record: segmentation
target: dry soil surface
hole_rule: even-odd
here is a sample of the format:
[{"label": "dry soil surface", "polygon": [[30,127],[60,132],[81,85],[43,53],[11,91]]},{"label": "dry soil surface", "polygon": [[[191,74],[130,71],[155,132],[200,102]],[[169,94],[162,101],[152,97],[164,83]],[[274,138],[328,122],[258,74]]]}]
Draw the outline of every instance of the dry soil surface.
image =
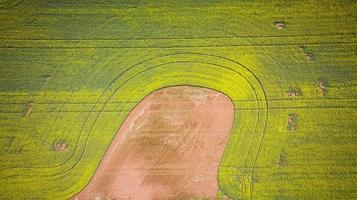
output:
[{"label": "dry soil surface", "polygon": [[169,199],[216,198],[218,185],[217,178],[219,163],[223,153],[232,124],[234,115],[233,105],[229,98],[221,93],[208,89],[184,86],[179,86],[159,90],[147,96],[129,115],[117,133],[91,181],[74,199],[114,199],[119,200],[133,199],[144,200]]}]

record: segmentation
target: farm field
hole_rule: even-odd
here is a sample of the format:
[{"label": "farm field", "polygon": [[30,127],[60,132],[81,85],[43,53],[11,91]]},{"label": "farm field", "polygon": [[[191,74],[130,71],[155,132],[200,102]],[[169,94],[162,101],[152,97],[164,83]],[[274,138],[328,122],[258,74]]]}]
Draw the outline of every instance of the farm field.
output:
[{"label": "farm field", "polygon": [[92,198],[117,199],[194,199],[200,198],[209,199],[216,199],[218,186],[217,179],[219,164],[232,126],[234,115],[233,104],[228,97],[216,91],[186,86],[175,86],[161,89],[152,93],[140,102],[122,124],[90,182],[74,199],[88,199]]},{"label": "farm field", "polygon": [[357,199],[357,193],[357,27],[357,2],[350,0],[322,1],[318,0],[286,1],[175,1],[73,0],[0,0],[0,199],[71,199],[86,187],[91,180],[113,140],[130,112],[147,96],[164,88],[188,86],[216,91],[227,96],[234,105],[234,119],[217,172],[217,199]]}]

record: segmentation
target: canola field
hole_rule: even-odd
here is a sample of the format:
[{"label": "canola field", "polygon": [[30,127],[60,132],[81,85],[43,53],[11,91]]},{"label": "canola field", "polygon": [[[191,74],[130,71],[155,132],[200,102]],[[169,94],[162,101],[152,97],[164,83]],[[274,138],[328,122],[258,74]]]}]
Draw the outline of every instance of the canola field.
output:
[{"label": "canola field", "polygon": [[253,1],[215,1],[211,0],[185,1],[172,1],[80,0],[76,1],[64,0],[0,0],[0,199],[69,199],[86,186],[95,171],[114,136],[130,111],[147,95],[161,88],[180,85],[196,86],[213,89],[226,94],[234,104],[234,122],[225,151],[220,163],[218,179],[219,185],[218,199],[357,199],[357,2],[351,0]]}]

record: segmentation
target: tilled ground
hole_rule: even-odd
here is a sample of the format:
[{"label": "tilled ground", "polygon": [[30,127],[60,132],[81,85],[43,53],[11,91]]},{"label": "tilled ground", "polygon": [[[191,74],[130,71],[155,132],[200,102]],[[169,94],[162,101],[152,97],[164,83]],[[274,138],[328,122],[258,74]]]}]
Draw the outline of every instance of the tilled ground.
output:
[{"label": "tilled ground", "polygon": [[155,92],[146,97],[129,115],[117,133],[91,181],[86,188],[76,195],[73,199],[143,199],[147,200],[154,199],[167,199],[216,198],[218,185],[217,180],[218,168],[232,124],[234,115],[232,103],[228,97],[215,91],[196,87],[180,86],[162,89]]}]

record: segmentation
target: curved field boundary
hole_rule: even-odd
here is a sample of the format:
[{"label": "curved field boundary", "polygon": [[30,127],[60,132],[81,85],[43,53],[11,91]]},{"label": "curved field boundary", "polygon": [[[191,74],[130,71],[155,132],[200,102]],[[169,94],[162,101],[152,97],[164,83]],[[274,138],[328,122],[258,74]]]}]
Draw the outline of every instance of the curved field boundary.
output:
[{"label": "curved field boundary", "polygon": [[[111,82],[93,107],[82,127],[75,150],[69,159],[64,163],[60,165],[52,167],[28,168],[7,169],[3,171],[6,176],[14,178],[23,176],[57,178],[67,175],[73,170],[80,168],[81,164],[88,158],[86,155],[86,149],[91,146],[100,126],[100,121],[103,113],[109,102],[119,98],[125,102],[136,99],[138,102],[151,92],[161,88],[177,85],[188,85],[209,88],[223,93],[232,99],[233,102],[255,98],[254,123],[253,130],[239,131],[238,126],[241,121],[235,120],[230,138],[221,162],[221,166],[227,165],[230,159],[236,157],[245,157],[236,165],[248,167],[245,173],[251,176],[254,172],[254,166],[259,154],[259,149],[264,137],[266,122],[268,114],[268,109],[264,90],[258,78],[246,67],[235,61],[212,55],[204,54],[182,53],[175,53],[162,56],[141,62],[131,67]],[[226,168],[220,168],[218,178],[221,189],[229,196],[237,196],[236,190],[227,190],[232,183],[225,177],[233,171]],[[246,155],[236,155],[237,152],[236,147],[229,145],[235,143],[234,141],[248,137],[250,141],[243,144],[240,148],[246,151]],[[84,185],[72,185],[71,188],[65,188],[64,190],[69,191],[68,197]],[[243,192],[237,195],[249,195],[247,188],[251,191],[252,185],[248,187],[244,186],[240,187]],[[246,176],[240,176],[244,180]],[[99,109],[99,113],[94,111]]]},{"label": "curved field boundary", "polygon": [[[254,166],[259,152],[259,148],[261,144],[262,140],[262,136],[257,136],[258,132],[257,133],[258,125],[262,127],[264,134],[265,125],[266,121],[261,119],[264,117],[264,116],[259,108],[264,107],[264,105],[259,105],[259,100],[257,103],[257,119],[254,130],[250,131],[245,134],[248,134],[255,133],[249,146],[245,148],[249,149],[249,150],[247,154],[247,158],[245,159],[246,165],[248,157],[249,158],[251,163],[249,164]],[[188,80],[187,80],[182,83],[179,83],[183,81],[181,81],[173,83],[173,85],[182,85],[182,84],[195,86],[208,87],[208,88],[218,90],[223,93],[231,97],[232,98],[232,95],[229,95],[230,91],[219,90],[219,88],[215,88],[214,86],[210,87],[204,84],[202,85],[195,83],[188,84],[186,83],[190,81]],[[265,96],[257,96],[262,94],[261,92],[260,94],[256,92],[258,86],[253,86],[253,84],[246,78],[240,73],[239,73],[243,78],[244,80],[248,82],[251,88],[254,92],[254,94],[257,98],[258,99],[265,99]],[[253,150],[251,145],[255,143],[258,144],[258,148],[257,148]],[[179,79],[185,78],[184,75],[188,73],[187,71],[184,71],[182,75]],[[232,130],[232,135],[234,134],[238,134],[235,129]],[[207,66],[212,65],[212,63],[202,63]],[[221,179],[219,179],[221,184],[227,180]],[[154,80],[149,80],[151,84],[157,82]],[[126,81],[123,83],[129,83],[130,79],[132,79],[131,77]],[[224,66],[221,66],[216,64],[215,67],[220,67],[224,68]],[[139,72],[136,76],[142,73],[147,71],[147,69],[146,68],[144,72]],[[171,78],[168,78],[168,81],[173,80],[172,76]],[[223,177],[225,173],[224,171],[220,177]],[[124,84],[117,83],[115,84],[120,84],[121,88]],[[115,91],[116,92],[120,92],[120,88]],[[172,63],[166,63],[166,65],[170,64],[174,64]],[[159,89],[163,87],[158,87],[155,89]],[[169,85],[165,85],[164,87],[171,86]],[[141,91],[140,93],[147,93],[142,91]],[[168,67],[163,68],[168,70]],[[179,67],[175,68],[176,69],[180,69],[180,67]],[[173,70],[169,70],[167,73],[168,73]],[[215,85],[219,84],[216,81]],[[253,170],[249,173],[253,173],[254,171]],[[192,62],[190,66],[191,68],[192,66]],[[118,81],[119,83],[122,79]],[[234,101],[236,99],[231,99]],[[182,66],[181,66],[182,69],[184,67]],[[229,183],[224,183],[227,184],[231,184]],[[214,71],[218,71],[217,69]],[[221,163],[222,167],[223,163]],[[155,67],[150,67],[153,68]],[[110,98],[113,96],[109,97]],[[104,106],[103,109],[104,111]],[[258,141],[253,141],[256,140]]]}]

